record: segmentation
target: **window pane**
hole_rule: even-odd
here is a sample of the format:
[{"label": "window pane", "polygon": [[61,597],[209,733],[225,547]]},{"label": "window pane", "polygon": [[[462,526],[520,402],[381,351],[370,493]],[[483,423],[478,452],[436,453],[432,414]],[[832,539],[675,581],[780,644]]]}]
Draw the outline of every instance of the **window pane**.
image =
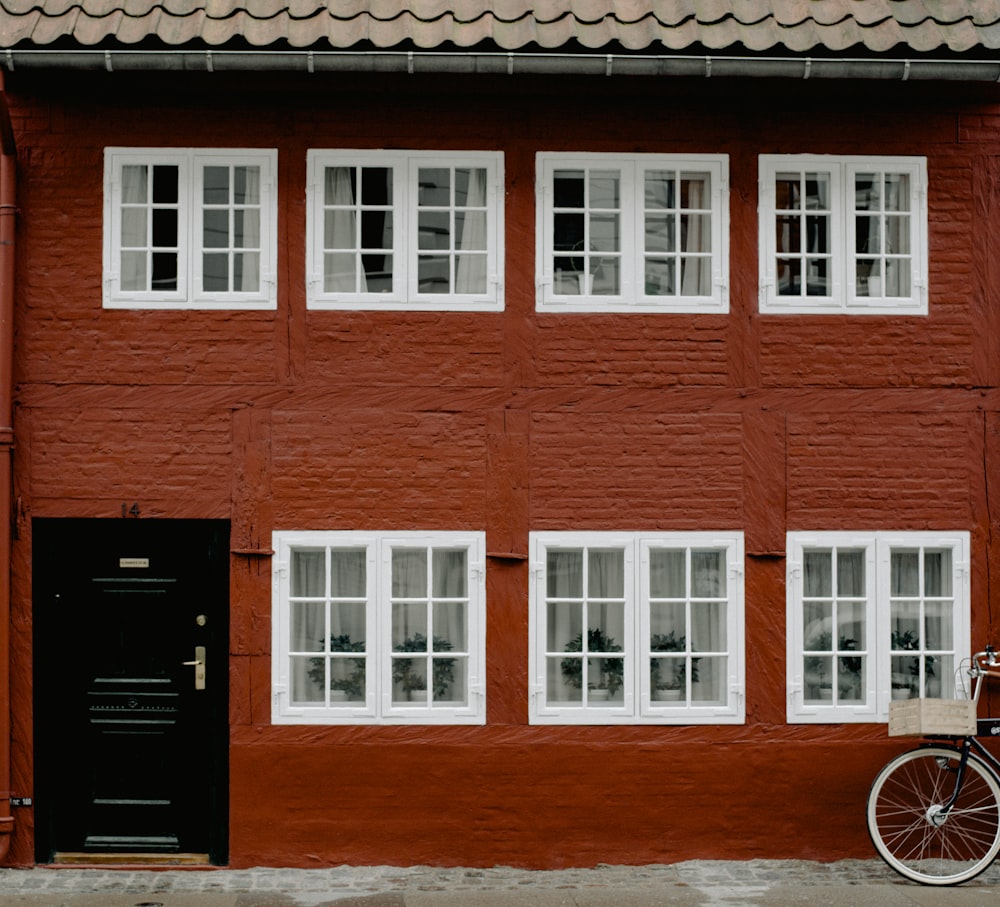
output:
[{"label": "window pane", "polygon": [[147,256],[145,252],[123,252],[121,256],[121,286],[123,290],[136,291],[148,290],[147,277]]},{"label": "window pane", "polygon": [[363,211],[361,215],[361,248],[373,250],[379,249],[386,250],[391,249],[393,241],[393,221],[392,212],[386,211]]},{"label": "window pane", "polygon": [[425,549],[414,549],[394,548],[392,552],[392,598],[425,598],[428,590],[427,563],[427,553]]},{"label": "window pane", "polygon": [[728,645],[727,638],[727,604],[723,602],[700,602],[692,605],[691,614],[691,648],[693,652],[714,652],[725,651]]},{"label": "window pane", "polygon": [[451,202],[451,171],[447,168],[420,168],[418,178],[418,206],[449,206]]},{"label": "window pane", "polygon": [[236,248],[248,248],[255,249],[260,247],[260,210],[235,210],[234,214],[233,231],[234,235],[233,244]]},{"label": "window pane", "polygon": [[298,549],[293,551],[291,555],[290,586],[291,595],[295,597],[321,597],[325,595],[326,581],[325,553],[323,549]]},{"label": "window pane", "polygon": [[363,205],[390,205],[393,195],[393,172],[391,167],[362,167],[362,186],[361,201]]},{"label": "window pane", "polygon": [[234,182],[233,201],[238,205],[249,205],[256,206],[261,204],[260,189],[260,166],[235,166],[233,176]]},{"label": "window pane", "polygon": [[290,606],[291,616],[291,628],[289,645],[291,652],[325,651],[325,625],[326,607],[324,602],[292,602]]},{"label": "window pane", "polygon": [[583,549],[560,550],[551,548],[547,553],[546,573],[547,591],[547,598],[583,598]]},{"label": "window pane", "polygon": [[144,207],[140,209],[126,209],[122,210],[121,234],[120,242],[123,248],[145,247],[147,243],[147,211]]},{"label": "window pane", "polygon": [[229,244],[229,211],[222,211],[212,210],[204,212],[203,221],[204,227],[203,242],[204,248],[227,248]]},{"label": "window pane", "polygon": [[951,602],[930,602],[926,605],[925,616],[925,647],[931,650],[954,649],[954,642],[953,633],[954,621],[953,606]]},{"label": "window pane", "polygon": [[176,248],[178,243],[178,213],[176,209],[154,209],[152,216],[152,228],[153,246],[159,248]]},{"label": "window pane", "polygon": [[206,166],[203,170],[203,202],[208,205],[226,205],[230,202],[229,185],[229,168],[224,166]]},{"label": "window pane", "polygon": [[676,286],[675,267],[675,259],[666,259],[662,260],[647,258],[645,264],[645,294],[650,295],[674,295]]},{"label": "window pane", "polygon": [[890,592],[892,596],[905,596],[914,597],[920,595],[919,552],[896,549],[891,554],[891,569]]},{"label": "window pane", "polygon": [[681,260],[681,292],[685,295],[691,296],[696,295],[709,295],[711,291],[711,258],[700,256],[695,258],[684,256]]},{"label": "window pane", "polygon": [[675,218],[670,215],[657,215],[647,214],[645,218],[645,248],[647,252],[675,252],[676,241],[675,230]]},{"label": "window pane", "polygon": [[583,609],[581,604],[564,602],[549,602],[547,606],[546,625],[547,633],[546,648],[548,652],[564,651],[570,641],[581,636],[583,627]]},{"label": "window pane", "polygon": [[429,652],[429,646],[427,620],[427,606],[422,602],[394,602],[392,606],[392,651],[397,652]]},{"label": "window pane", "polygon": [[559,208],[583,208],[585,203],[585,176],[583,170],[556,170],[554,176],[554,207]]},{"label": "window pane", "polygon": [[202,279],[204,290],[211,292],[226,292],[229,288],[229,257],[224,254],[204,254],[202,261]]},{"label": "window pane", "polygon": [[686,598],[686,553],[684,549],[662,549],[654,548],[649,551],[650,575],[650,595],[654,598]]},{"label": "window pane", "polygon": [[450,270],[451,260],[449,256],[419,256],[418,261],[418,292],[432,294],[449,293],[451,289]]},{"label": "window pane", "polygon": [[178,256],[176,252],[157,252],[152,255],[153,270],[152,282],[154,290],[177,290]]},{"label": "window pane", "polygon": [[463,293],[481,294],[486,292],[488,287],[487,276],[487,256],[476,254],[461,254],[456,256],[456,292]]},{"label": "window pane", "polygon": [[293,705],[322,704],[326,701],[324,685],[326,660],[322,658],[298,657],[293,656],[290,660],[291,688],[291,697]]},{"label": "window pane", "polygon": [[583,214],[556,213],[554,217],[554,251],[579,251],[583,250],[586,218]]},{"label": "window pane", "polygon": [[421,211],[418,218],[418,244],[420,249],[449,249],[451,244],[450,235],[450,212]]},{"label": "window pane", "polygon": [[152,200],[154,204],[171,205],[177,205],[179,198],[179,168],[175,165],[155,165],[153,169],[153,196]]},{"label": "window pane", "polygon": [[458,238],[457,247],[464,251],[471,251],[476,250],[485,251],[487,247],[487,217],[486,212],[473,211],[475,212],[457,212],[455,218],[455,230]]},{"label": "window pane", "polygon": [[468,648],[467,615],[467,608],[464,603],[451,602],[447,603],[435,603],[433,607],[433,627],[432,650],[436,652],[449,651],[466,652]]},{"label": "window pane", "polygon": [[619,219],[618,215],[592,215],[590,219],[590,250],[606,252],[619,250],[621,240],[620,236]]},{"label": "window pane", "polygon": [[698,598],[717,598],[726,596],[725,553],[721,551],[707,551],[691,550],[691,596]]},{"label": "window pane", "polygon": [[953,572],[952,553],[951,549],[925,549],[924,556],[924,587],[926,596],[953,596]]},{"label": "window pane", "polygon": [[436,599],[445,597],[454,598],[467,596],[467,551],[463,548],[458,549],[434,549],[432,555],[433,585],[433,594]]},{"label": "window pane", "polygon": [[374,293],[387,293],[392,291],[393,267],[393,255],[362,255],[361,260],[364,271],[367,291]]},{"label": "window pane", "polygon": [[148,176],[149,168],[144,165],[122,165],[122,184],[121,191],[123,204],[146,204],[148,197]]},{"label": "window pane", "polygon": [[331,549],[330,554],[331,576],[331,597],[357,597],[362,598],[366,596],[367,571],[367,552],[363,549]]},{"label": "window pane", "polygon": [[803,588],[805,597],[831,597],[833,593],[832,567],[833,555],[832,550],[806,550],[803,557]]},{"label": "window pane", "polygon": [[911,206],[910,175],[902,173],[886,173],[885,178],[885,211],[891,211],[910,212]]},{"label": "window pane", "polygon": [[324,257],[324,292],[355,292],[357,288],[356,258],[355,254],[333,253],[327,253]]},{"label": "window pane", "polygon": [[644,201],[647,209],[673,209],[676,205],[676,175],[673,171],[653,170],[646,172],[644,184],[645,188]]},{"label": "window pane", "polygon": [[481,207],[485,205],[486,199],[485,193],[487,180],[487,172],[485,168],[456,168],[454,175],[455,181],[455,205],[461,207]]},{"label": "window pane", "polygon": [[236,253],[233,257],[233,289],[238,292],[257,292],[260,288],[260,255],[256,251],[246,253]]},{"label": "window pane", "polygon": [[588,594],[590,598],[624,598],[624,552],[619,549],[591,549],[588,556],[589,583]]},{"label": "window pane", "polygon": [[616,258],[600,258],[591,260],[596,266],[591,269],[590,292],[595,295],[617,295],[621,292],[620,275],[620,261]]},{"label": "window pane", "polygon": [[592,171],[589,182],[590,192],[590,208],[617,208],[619,204],[619,176],[617,171]]},{"label": "window pane", "polygon": [[862,597],[866,595],[866,582],[865,573],[866,569],[864,549],[837,549],[837,588],[839,596]]}]

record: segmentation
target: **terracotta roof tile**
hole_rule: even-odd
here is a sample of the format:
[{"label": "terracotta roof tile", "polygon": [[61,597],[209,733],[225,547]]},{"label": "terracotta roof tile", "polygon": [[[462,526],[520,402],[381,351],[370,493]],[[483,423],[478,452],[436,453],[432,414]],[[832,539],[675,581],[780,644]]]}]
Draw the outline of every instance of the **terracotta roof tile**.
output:
[{"label": "terracotta roof tile", "polygon": [[410,42],[417,48],[495,46],[508,51],[535,45],[552,50],[576,42],[588,48],[618,47],[636,50],[681,52],[691,49],[804,53],[865,48],[878,53],[901,47],[918,54],[948,51],[971,54],[1000,49],[1000,0],[0,0],[0,46],[28,48],[69,41],[81,46],[190,45],[221,47],[240,39],[260,49],[273,45],[345,49],[366,41],[378,48],[394,48]]}]

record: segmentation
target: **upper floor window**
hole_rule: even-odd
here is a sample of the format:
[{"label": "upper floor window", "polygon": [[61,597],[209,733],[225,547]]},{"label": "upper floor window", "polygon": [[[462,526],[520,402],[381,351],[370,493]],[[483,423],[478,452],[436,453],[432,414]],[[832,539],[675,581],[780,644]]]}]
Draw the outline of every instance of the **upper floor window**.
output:
[{"label": "upper floor window", "polygon": [[760,156],[760,311],[768,313],[790,313],[927,314],[927,223],[926,158],[780,155]]},{"label": "upper floor window", "polygon": [[727,312],[728,308],[728,158],[722,154],[701,156],[588,154],[574,155],[544,153],[537,155],[537,273],[539,282],[538,309],[543,311],[596,312]]},{"label": "upper floor window", "polygon": [[274,186],[277,153],[273,150],[173,149],[107,148],[105,157],[104,306],[110,308],[275,308],[276,209]]},{"label": "upper floor window", "polygon": [[274,533],[272,666],[274,723],[426,723],[481,724],[485,721],[485,683],[483,674],[485,633],[483,557],[485,541],[482,533],[322,532],[278,532]]},{"label": "upper floor window", "polygon": [[531,722],[536,724],[713,723],[743,723],[744,711],[742,533],[574,533],[534,533],[531,538],[532,580],[530,588]]},{"label": "upper floor window", "polygon": [[970,643],[968,532],[850,533],[789,533],[787,572],[787,644],[788,718],[790,722],[839,722],[888,721],[889,700],[914,697],[949,698],[955,697],[955,673],[961,659],[968,655]]},{"label": "upper floor window", "polygon": [[503,170],[499,152],[313,151],[308,154],[307,238],[308,307],[333,309],[502,310]]}]

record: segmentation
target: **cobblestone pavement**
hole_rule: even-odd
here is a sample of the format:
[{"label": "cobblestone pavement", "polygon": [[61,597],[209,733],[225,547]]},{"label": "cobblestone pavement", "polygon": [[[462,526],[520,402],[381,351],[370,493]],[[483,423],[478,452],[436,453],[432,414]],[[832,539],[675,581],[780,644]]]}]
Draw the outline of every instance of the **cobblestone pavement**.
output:
[{"label": "cobblestone pavement", "polygon": [[896,905],[983,904],[986,888],[1000,884],[1000,870],[994,867],[977,879],[949,892],[913,885],[899,878],[880,861],[851,860],[828,863],[754,860],[750,861],[696,861],[665,865],[615,866],[535,872],[511,868],[347,867],[307,870],[259,868],[241,870],[187,869],[156,870],[48,868],[0,869],[0,905],[39,905],[59,907],[201,907],[315,907],[332,904],[342,907],[429,907],[433,905],[473,905],[571,907],[670,905],[747,905],[822,904],[828,907],[843,905]]}]

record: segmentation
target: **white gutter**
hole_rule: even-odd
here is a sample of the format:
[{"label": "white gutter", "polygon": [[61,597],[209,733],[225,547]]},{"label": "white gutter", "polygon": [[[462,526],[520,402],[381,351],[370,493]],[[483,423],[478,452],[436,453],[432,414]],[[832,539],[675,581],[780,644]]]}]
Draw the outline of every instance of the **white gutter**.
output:
[{"label": "white gutter", "polygon": [[411,51],[213,50],[100,50],[0,49],[0,64],[9,71],[47,69],[109,71],[183,71],[200,72],[253,71],[487,74],[672,76],[716,78],[749,77],[809,79],[1000,81],[1000,60],[946,60],[942,59],[773,57],[640,55],[589,53],[532,53]]}]

